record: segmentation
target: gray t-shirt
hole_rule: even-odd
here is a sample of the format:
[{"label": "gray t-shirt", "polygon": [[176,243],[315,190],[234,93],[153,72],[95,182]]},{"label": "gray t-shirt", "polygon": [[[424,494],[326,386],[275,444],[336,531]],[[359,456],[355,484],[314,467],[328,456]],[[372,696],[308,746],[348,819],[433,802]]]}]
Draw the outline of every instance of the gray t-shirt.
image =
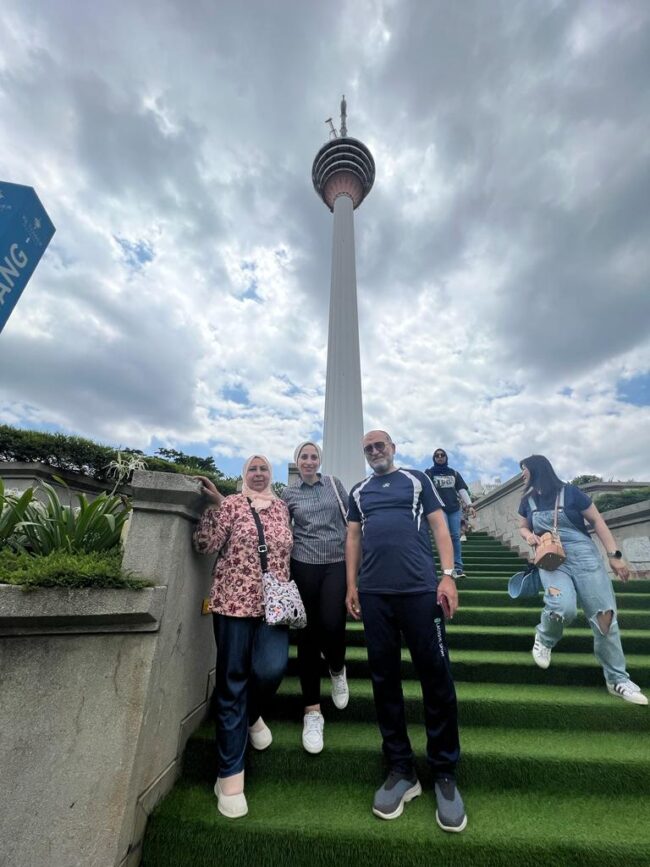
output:
[{"label": "gray t-shirt", "polygon": [[301,480],[283,489],[281,496],[289,509],[294,537],[294,544],[291,555],[296,561],[311,564],[324,564],[343,561],[346,532],[346,525],[336,490],[344,508],[349,496],[339,479],[335,477],[318,474],[318,481],[312,486]]}]

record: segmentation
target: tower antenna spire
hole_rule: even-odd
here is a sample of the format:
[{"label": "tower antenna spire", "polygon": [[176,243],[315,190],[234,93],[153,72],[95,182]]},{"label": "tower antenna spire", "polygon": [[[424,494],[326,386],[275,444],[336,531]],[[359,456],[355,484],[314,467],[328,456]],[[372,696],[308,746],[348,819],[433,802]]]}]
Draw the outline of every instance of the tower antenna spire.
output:
[{"label": "tower antenna spire", "polygon": [[345,95],[343,95],[341,101],[340,109],[341,113],[341,118],[340,137],[347,137],[347,106],[345,98]]}]

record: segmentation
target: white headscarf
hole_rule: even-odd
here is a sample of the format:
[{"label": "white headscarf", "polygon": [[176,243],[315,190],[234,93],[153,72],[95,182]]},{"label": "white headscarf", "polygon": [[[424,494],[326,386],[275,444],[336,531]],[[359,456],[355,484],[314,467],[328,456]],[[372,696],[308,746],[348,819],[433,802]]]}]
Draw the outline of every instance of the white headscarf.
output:
[{"label": "white headscarf", "polygon": [[319,446],[312,441],[305,441],[298,445],[294,452],[294,461],[297,465],[299,456],[301,452],[305,446],[310,445],[315,449],[318,455],[319,465],[322,461],[322,452]]},{"label": "white headscarf", "polygon": [[[271,464],[265,456],[258,454],[248,458],[244,465],[243,470],[242,495],[250,499],[254,508],[258,511],[262,511],[268,508],[277,497],[271,488],[272,476],[272,468]],[[271,473],[267,487],[261,491],[256,491],[250,488],[246,482],[246,478],[248,470],[252,462],[257,459],[264,462],[268,466]]]}]

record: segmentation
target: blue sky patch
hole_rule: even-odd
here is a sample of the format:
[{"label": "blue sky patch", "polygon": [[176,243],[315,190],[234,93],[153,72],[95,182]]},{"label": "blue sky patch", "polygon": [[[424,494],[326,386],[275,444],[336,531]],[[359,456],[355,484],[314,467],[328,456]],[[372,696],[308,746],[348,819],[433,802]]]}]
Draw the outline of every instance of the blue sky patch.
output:
[{"label": "blue sky patch", "polygon": [[234,386],[232,387],[225,387],[220,391],[225,400],[231,401],[244,406],[249,405],[248,391],[240,386]]},{"label": "blue sky patch", "polygon": [[624,380],[619,381],[617,387],[617,398],[623,402],[637,406],[646,406],[650,405],[650,373],[643,373]]},{"label": "blue sky patch", "polygon": [[132,242],[127,239],[114,236],[122,250],[126,264],[131,268],[138,271],[145,264],[153,260],[154,256],[153,248],[151,244],[143,240]]}]

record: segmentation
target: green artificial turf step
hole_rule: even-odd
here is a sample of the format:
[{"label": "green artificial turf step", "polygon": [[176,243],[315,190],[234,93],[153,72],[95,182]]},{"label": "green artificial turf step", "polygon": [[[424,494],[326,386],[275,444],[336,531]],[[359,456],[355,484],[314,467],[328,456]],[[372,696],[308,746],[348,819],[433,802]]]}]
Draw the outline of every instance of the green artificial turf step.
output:
[{"label": "green artificial turf step", "polygon": [[[650,737],[650,708],[631,704],[609,694],[602,681],[595,687],[556,686],[545,684],[508,684],[456,682],[460,726],[529,729],[551,729],[559,732],[574,731],[628,732],[633,745],[638,732]],[[329,682],[322,679],[322,709],[327,724],[342,720],[376,723],[376,716],[371,684],[368,680],[350,680],[350,702],[344,711],[336,710],[331,702]],[[298,678],[285,677],[269,709],[268,720],[301,720],[304,711]],[[421,723],[423,719],[421,688],[418,681],[406,679],[403,683],[406,719],[410,723]]]},{"label": "green artificial turf step", "polygon": [[[454,626],[460,625],[487,626],[507,626],[516,624],[534,629],[540,619],[541,608],[540,604],[525,608],[523,604],[490,608],[482,606],[474,607],[462,603],[453,620]],[[623,641],[626,642],[627,630],[649,629],[650,625],[650,610],[620,609],[618,613],[618,620],[623,633]],[[581,611],[573,624],[586,623]]]},{"label": "green artificial turf step", "polygon": [[[535,665],[530,652],[520,651],[477,650],[455,649],[450,654],[453,675],[456,681],[488,682],[495,683],[566,684],[591,686],[603,683],[602,669],[592,654],[565,652],[561,644],[554,649],[550,668],[544,671]],[[346,666],[349,678],[369,677],[366,650],[361,647],[349,647],[346,656]],[[626,659],[628,669],[633,679],[642,684],[650,684],[650,656],[627,654]],[[404,649],[402,653],[402,676],[412,680],[415,676],[415,670],[408,651]],[[290,647],[287,673],[291,676],[297,673],[296,647]]]},{"label": "green artificial turf step", "polygon": [[[518,606],[529,607],[532,599],[537,599],[540,610],[543,606],[543,600],[541,592],[537,597],[530,597],[514,600],[509,597],[506,590],[507,582],[505,582],[500,589],[496,586],[485,589],[464,588],[459,585],[459,598],[461,606],[476,607],[514,607]],[[622,610],[635,609],[650,611],[650,596],[646,593],[616,593],[617,608]]]},{"label": "green artificial turf step", "polygon": [[[628,733],[609,734],[604,754],[601,732],[513,729],[461,726],[462,757],[458,772],[459,785],[503,791],[513,789],[528,791],[532,788],[547,795],[587,791],[593,794],[630,795],[636,792],[641,798],[650,795],[650,737],[638,741],[632,750]],[[283,778],[289,787],[307,778],[322,785],[331,780],[352,780],[374,786],[383,772],[380,734],[376,724],[344,721],[340,715],[328,721],[324,730],[325,749],[317,756],[306,753],[301,744],[302,721],[282,722],[267,720],[273,731],[273,744],[261,754],[248,748],[246,777],[258,774],[270,779]],[[204,727],[190,739],[185,755],[183,775],[186,781],[214,783],[216,769],[213,727]],[[427,776],[425,759],[426,741],[424,725],[410,725],[409,736],[423,776]]]},{"label": "green artificial turf step", "polygon": [[382,781],[379,773],[373,785],[352,779],[319,781],[310,778],[290,781],[251,773],[246,785],[249,815],[234,821],[219,815],[211,786],[180,783],[155,811],[149,822],[142,863],[143,867],[214,867],[215,863],[236,867],[283,865],[353,865],[357,867],[429,867],[433,864],[496,867],[601,867],[612,864],[647,865],[650,842],[650,800],[636,797],[580,794],[555,794],[547,799],[534,790],[527,792],[475,788],[468,779],[463,789],[469,823],[463,835],[444,834],[435,824],[435,796],[425,779],[423,795],[406,805],[403,816],[390,822],[377,819],[370,811],[374,788]]},{"label": "green artificial turf step", "polygon": [[[502,624],[482,623],[475,625],[463,624],[461,612],[447,626],[448,645],[451,650],[462,649],[475,649],[517,651],[526,651],[531,649],[534,638],[536,624],[539,620],[539,609],[532,626],[520,625],[513,621],[506,625]],[[560,648],[562,652],[592,653],[594,635],[583,616],[577,619],[573,625],[565,629]],[[650,631],[630,628],[624,633],[624,645],[627,653],[650,654]],[[347,624],[347,647],[365,646],[365,637],[362,624],[354,622]]]}]

